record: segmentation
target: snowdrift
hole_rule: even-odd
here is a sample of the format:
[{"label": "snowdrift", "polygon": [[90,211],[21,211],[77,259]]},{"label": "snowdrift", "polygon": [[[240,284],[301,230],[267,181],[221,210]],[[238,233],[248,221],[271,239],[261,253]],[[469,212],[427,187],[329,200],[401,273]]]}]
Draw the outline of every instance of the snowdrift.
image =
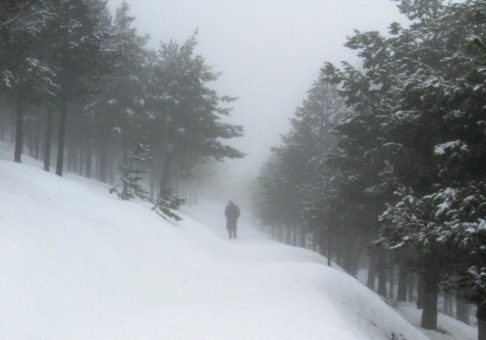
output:
[{"label": "snowdrift", "polygon": [[[324,340],[387,339],[416,340],[427,339],[373,293],[356,280],[341,272],[325,266],[326,260],[314,253],[265,240],[248,222],[243,221],[241,239],[236,242],[226,241],[219,213],[224,208],[215,204],[186,209],[183,222],[176,225],[164,221],[142,202],[123,202],[108,194],[108,188],[96,182],[73,176],[63,179],[30,166],[0,160],[0,338],[13,340],[68,339],[266,339],[315,339]],[[202,216],[207,227],[189,216]]]}]

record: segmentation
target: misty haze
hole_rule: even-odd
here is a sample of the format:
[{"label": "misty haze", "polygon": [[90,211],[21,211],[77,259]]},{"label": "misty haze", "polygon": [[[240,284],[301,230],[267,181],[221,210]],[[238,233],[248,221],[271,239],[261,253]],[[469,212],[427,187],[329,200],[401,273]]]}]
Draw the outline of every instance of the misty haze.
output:
[{"label": "misty haze", "polygon": [[167,340],[486,340],[486,0],[0,0],[0,339],[13,340]]}]

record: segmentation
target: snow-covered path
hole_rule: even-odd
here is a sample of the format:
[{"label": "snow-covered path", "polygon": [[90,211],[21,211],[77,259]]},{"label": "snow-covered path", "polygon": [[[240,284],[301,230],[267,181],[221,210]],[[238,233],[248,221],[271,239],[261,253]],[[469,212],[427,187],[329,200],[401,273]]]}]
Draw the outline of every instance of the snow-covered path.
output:
[{"label": "snow-covered path", "polygon": [[72,339],[261,339],[317,339],[321,340],[392,339],[393,334],[404,337],[396,339],[420,340],[427,338],[407,323],[391,308],[356,280],[343,273],[325,266],[325,259],[309,251],[290,247],[265,239],[244,216],[240,228],[240,240],[227,241],[221,205],[207,203],[186,209],[183,223],[174,225],[161,219],[144,203],[122,202],[107,193],[107,188],[99,183],[74,176],[64,179],[41,171],[35,167],[0,161],[0,306],[0,338],[9,340]]}]

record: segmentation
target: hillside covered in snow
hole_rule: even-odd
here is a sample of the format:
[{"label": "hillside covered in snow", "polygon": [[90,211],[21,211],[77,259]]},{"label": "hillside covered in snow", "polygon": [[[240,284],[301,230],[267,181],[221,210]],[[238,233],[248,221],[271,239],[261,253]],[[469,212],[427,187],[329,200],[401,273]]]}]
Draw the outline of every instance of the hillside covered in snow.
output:
[{"label": "hillside covered in snow", "polygon": [[427,339],[377,296],[347,274],[325,266],[326,260],[312,252],[279,244],[266,239],[243,217],[241,238],[233,242],[226,241],[220,216],[215,215],[222,206],[207,203],[194,207],[186,207],[183,222],[176,224],[167,222],[151,211],[150,206],[140,202],[123,202],[108,194],[108,188],[97,182],[71,176],[67,179],[43,172],[35,167],[0,160],[0,271],[2,275],[0,282],[0,339],[292,339],[401,339],[416,340]]}]

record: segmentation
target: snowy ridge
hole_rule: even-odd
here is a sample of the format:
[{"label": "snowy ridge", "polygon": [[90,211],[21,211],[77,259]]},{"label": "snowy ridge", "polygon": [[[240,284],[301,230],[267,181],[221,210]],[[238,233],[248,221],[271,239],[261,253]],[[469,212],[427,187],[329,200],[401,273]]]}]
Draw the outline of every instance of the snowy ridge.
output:
[{"label": "snowy ridge", "polygon": [[[472,327],[460,321],[439,312],[438,317],[439,331],[421,330],[432,340],[476,340],[478,337],[478,332],[476,327]],[[401,315],[405,317],[410,322],[417,327],[419,327],[421,318],[421,310],[418,310],[415,305],[408,303],[399,303],[397,307]]]},{"label": "snowy ridge", "polygon": [[[108,194],[106,187],[96,182],[73,176],[63,179],[30,166],[0,160],[0,271],[2,275],[0,282],[0,338],[9,340],[34,339],[325,339],[333,340],[346,339],[392,339],[392,334],[410,340],[428,339],[373,293],[356,280],[341,272],[325,266],[325,259],[311,252],[282,245],[265,239],[244,219],[241,228],[241,239],[231,243],[225,239],[220,217],[211,214],[222,206],[208,204],[186,209],[183,222],[174,226],[154,214],[145,203],[123,202]],[[188,215],[215,219],[209,228]]]}]

